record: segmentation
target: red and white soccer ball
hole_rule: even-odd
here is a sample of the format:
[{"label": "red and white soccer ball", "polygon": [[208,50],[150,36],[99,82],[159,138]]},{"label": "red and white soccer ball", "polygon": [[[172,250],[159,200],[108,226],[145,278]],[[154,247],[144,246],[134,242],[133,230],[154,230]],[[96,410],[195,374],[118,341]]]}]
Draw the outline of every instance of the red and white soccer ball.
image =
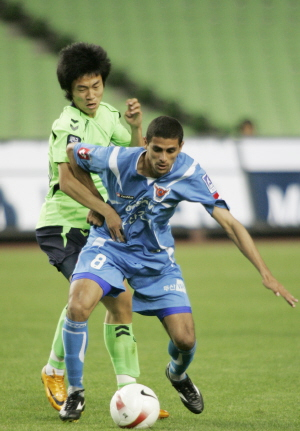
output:
[{"label": "red and white soccer ball", "polygon": [[155,423],[158,418],[160,410],[160,405],[157,397],[153,390],[144,385],[135,383],[136,384],[130,384],[123,387],[114,394],[110,403],[110,410],[111,416],[115,423],[121,428],[128,428],[145,429],[150,427]]}]

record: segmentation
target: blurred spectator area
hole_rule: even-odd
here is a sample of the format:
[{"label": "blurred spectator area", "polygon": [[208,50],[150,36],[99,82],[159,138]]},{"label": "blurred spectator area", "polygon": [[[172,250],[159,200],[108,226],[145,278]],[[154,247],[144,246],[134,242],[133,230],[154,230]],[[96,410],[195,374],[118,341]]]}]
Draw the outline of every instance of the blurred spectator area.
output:
[{"label": "blurred spectator area", "polygon": [[[68,36],[74,40],[100,44],[108,51],[114,70],[123,71],[131,80],[167,102],[177,104],[185,113],[203,116],[218,134],[233,134],[242,118],[250,118],[254,121],[260,136],[299,136],[300,100],[300,1],[296,0],[128,0],[24,0],[18,2],[26,12],[36,19],[43,20],[57,33]],[[1,57],[0,70],[2,86],[2,123],[0,133],[0,141],[16,138],[27,139],[47,139],[53,120],[58,117],[66,102],[56,80],[56,67],[57,55],[46,48],[45,44],[23,34],[15,23],[2,20],[0,24],[0,41]],[[125,98],[135,96],[122,88],[122,78],[118,89],[111,86],[108,79],[104,100],[125,112]],[[159,107],[150,109],[144,102],[145,126],[155,116],[163,113]],[[197,134],[192,125],[186,122],[186,136],[192,136]],[[4,3],[15,4],[14,0],[8,0]]]}]

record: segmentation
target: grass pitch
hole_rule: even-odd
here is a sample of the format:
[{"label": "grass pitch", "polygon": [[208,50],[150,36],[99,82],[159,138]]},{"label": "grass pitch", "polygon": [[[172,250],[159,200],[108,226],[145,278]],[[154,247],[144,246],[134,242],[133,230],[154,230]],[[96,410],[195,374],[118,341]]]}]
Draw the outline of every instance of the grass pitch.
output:
[{"label": "grass pitch", "polygon": [[[177,262],[181,265],[193,308],[198,344],[196,356],[189,370],[190,376],[203,392],[206,410],[200,415],[191,414],[181,403],[177,394],[164,376],[164,370],[168,361],[167,336],[156,318],[134,315],[134,331],[138,342],[141,371],[139,382],[149,386],[157,393],[162,407],[170,412],[170,418],[156,423],[153,428],[158,430],[253,431],[300,431],[299,322],[300,305],[293,309],[262,286],[259,274],[228,240],[220,243],[178,244],[176,251]],[[68,283],[47,263],[47,257],[36,247],[0,247],[1,301],[1,387],[0,391],[1,407],[0,430],[29,431],[58,431],[68,427],[83,431],[118,429],[109,416],[109,402],[116,389],[115,375],[103,342],[103,327],[104,309],[100,304],[90,319],[90,340],[85,365],[86,411],[78,424],[63,424],[46,399],[40,378],[40,371],[47,360],[57,320],[68,295]],[[258,242],[258,248],[274,274],[296,297],[300,298],[299,279],[300,242]]]}]

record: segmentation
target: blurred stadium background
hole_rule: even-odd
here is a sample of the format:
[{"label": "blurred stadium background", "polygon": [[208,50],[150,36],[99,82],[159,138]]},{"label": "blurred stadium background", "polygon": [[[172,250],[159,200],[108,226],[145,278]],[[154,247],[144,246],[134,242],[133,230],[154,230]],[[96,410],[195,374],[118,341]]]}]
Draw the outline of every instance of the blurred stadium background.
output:
[{"label": "blurred stadium background", "polygon": [[[74,41],[84,41],[102,45],[108,52],[113,64],[113,72],[107,83],[104,99],[124,113],[126,97],[138,97],[143,106],[145,130],[150,120],[158,115],[167,114],[177,117],[184,125],[186,136],[186,150],[203,164],[237,217],[256,234],[298,234],[300,230],[300,31],[300,4],[299,0],[100,0],[26,0],[20,1],[0,0],[0,29],[2,100],[0,139],[2,154],[0,165],[0,238],[6,239],[26,237],[31,239],[37,216],[47,188],[47,141],[53,121],[57,118],[66,102],[56,80],[57,54],[62,47]],[[204,214],[183,205],[173,219],[174,229],[178,234],[187,228],[213,233],[218,231],[214,223]],[[244,119],[250,119],[255,124],[255,136],[245,137],[238,133],[238,124]]]}]

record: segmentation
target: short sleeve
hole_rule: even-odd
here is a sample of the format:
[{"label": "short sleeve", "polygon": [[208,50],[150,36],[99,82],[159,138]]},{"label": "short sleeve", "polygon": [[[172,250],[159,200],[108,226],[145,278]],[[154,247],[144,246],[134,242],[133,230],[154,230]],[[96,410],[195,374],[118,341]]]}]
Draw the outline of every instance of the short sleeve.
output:
[{"label": "short sleeve", "polygon": [[194,174],[189,178],[187,186],[184,192],[184,199],[191,202],[198,202],[202,204],[205,208],[209,214],[212,214],[214,207],[216,206],[230,210],[227,204],[220,196],[217,190],[212,181],[208,175],[202,167],[197,163]]},{"label": "short sleeve", "polygon": [[100,174],[106,169],[108,156],[112,150],[112,147],[101,147],[85,143],[79,143],[75,145],[73,152],[76,162],[81,168],[89,172]]},{"label": "short sleeve", "polygon": [[82,138],[83,129],[83,125],[80,117],[74,118],[64,115],[54,122],[52,129],[52,134],[51,138],[52,142],[52,157],[54,163],[60,163],[69,162],[66,151],[66,147],[68,143],[77,142],[81,142]]}]

